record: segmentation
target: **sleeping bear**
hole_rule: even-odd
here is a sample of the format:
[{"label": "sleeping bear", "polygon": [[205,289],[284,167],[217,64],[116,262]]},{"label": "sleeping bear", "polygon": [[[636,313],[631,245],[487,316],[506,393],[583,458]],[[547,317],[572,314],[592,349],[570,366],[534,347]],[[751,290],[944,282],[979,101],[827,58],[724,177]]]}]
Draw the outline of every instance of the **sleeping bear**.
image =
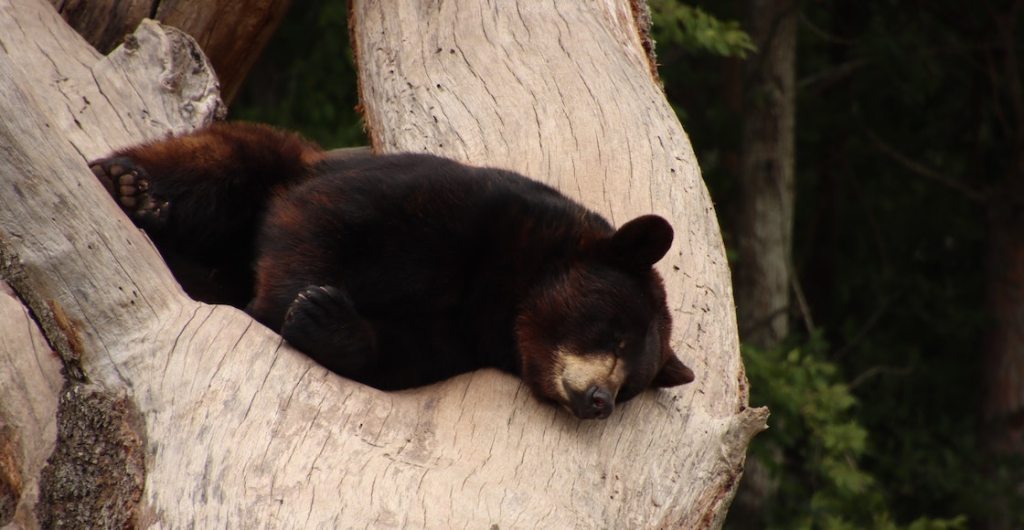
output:
[{"label": "sleeping bear", "polygon": [[295,134],[256,124],[220,123],[190,134],[128,148],[90,165],[122,210],[151,237],[186,292],[199,301],[235,305],[283,336],[285,340],[337,374],[386,390],[423,385],[486,366],[518,374],[539,398],[559,404],[580,418],[607,418],[615,406],[649,387],[669,387],[693,381],[693,372],[676,357],[670,347],[671,322],[661,277],[651,268],[670,248],[674,230],[661,216],[645,215],[614,229],[607,221],[551,188],[508,170],[474,167],[426,154],[331,156]]}]

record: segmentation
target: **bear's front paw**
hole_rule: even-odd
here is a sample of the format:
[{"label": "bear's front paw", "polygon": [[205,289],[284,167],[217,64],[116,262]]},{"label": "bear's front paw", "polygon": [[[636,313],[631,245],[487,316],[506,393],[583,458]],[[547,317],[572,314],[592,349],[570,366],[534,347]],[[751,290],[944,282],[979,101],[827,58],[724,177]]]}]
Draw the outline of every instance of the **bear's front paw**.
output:
[{"label": "bear's front paw", "polygon": [[90,162],[90,168],[114,200],[133,221],[151,226],[162,226],[166,222],[169,212],[169,202],[150,193],[151,183],[145,170],[138,166],[129,157],[112,157]]},{"label": "bear's front paw", "polygon": [[281,334],[287,342],[306,353],[331,370],[343,375],[352,376],[358,374],[368,366],[375,350],[375,335],[369,324],[359,316],[351,300],[345,292],[333,286],[309,286],[298,293],[286,312]]},{"label": "bear's front paw", "polygon": [[334,286],[309,286],[298,293],[288,308],[282,329],[294,328],[292,329],[305,328],[315,332],[317,328],[331,327],[348,320],[359,319],[350,299],[344,292]]}]

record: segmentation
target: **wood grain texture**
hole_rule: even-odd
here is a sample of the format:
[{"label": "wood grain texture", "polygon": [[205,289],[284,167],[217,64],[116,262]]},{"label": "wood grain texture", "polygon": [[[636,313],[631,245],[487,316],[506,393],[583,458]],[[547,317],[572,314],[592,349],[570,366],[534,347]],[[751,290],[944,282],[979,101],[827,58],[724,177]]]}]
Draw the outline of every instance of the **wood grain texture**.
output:
[{"label": "wood grain texture", "polygon": [[121,44],[125,36],[131,34],[143,18],[151,16],[154,9],[154,0],[50,0],[51,4],[55,7],[69,25],[77,31],[101,53],[106,54]]},{"label": "wood grain texture", "polygon": [[[373,147],[381,152],[430,151],[471,163],[508,167],[548,183],[606,215],[615,225],[651,211],[667,217],[676,228],[677,240],[659,268],[665,278],[674,317],[674,349],[697,374],[697,382],[669,393],[688,413],[672,418],[677,439],[694,451],[659,463],[667,469],[700,469],[698,476],[717,478],[690,487],[712,491],[732,479],[700,460],[701,447],[727,447],[719,435],[688,432],[684,423],[705,421],[703,415],[744,423],[748,416],[746,383],[739,352],[729,272],[719,228],[688,139],[652,74],[648,55],[629,1],[588,2],[359,0],[353,3],[352,20],[363,107]],[[697,492],[688,507],[676,512],[678,519],[656,517],[648,521],[679,521],[683,527],[696,527]],[[652,441],[666,434],[650,432]]]},{"label": "wood grain texture", "polygon": [[185,31],[197,41],[215,67],[223,84],[222,93],[226,101],[231,100],[268,41],[279,25],[292,0],[253,0],[242,2],[234,0],[50,0],[67,22],[91,44],[103,53],[111,51],[147,17]]},{"label": "wood grain texture", "polygon": [[222,82],[222,95],[226,101],[231,101],[265,46],[280,24],[292,0],[250,0],[243,2],[235,0],[160,0],[155,12],[155,19],[185,31],[199,42],[202,49],[206,51]]},{"label": "wood grain texture", "polygon": [[733,414],[748,402],[739,354],[729,272],[717,221],[689,141],[658,85],[654,83],[627,2],[577,3],[444,1],[355,1],[353,13],[362,100],[373,148],[384,152],[429,151],[470,163],[510,168],[552,185],[608,217],[616,226],[644,213],[657,213],[671,220],[677,237],[666,259],[658,264],[672,298],[676,352],[698,375],[698,382],[691,386],[714,414]]},{"label": "wood grain texture", "polygon": [[[610,73],[648,100],[648,114],[631,118],[630,95],[610,100],[589,96],[582,77],[563,98],[538,101],[524,114],[480,110],[503,98],[508,74],[472,81],[437,79],[452,95],[443,108],[456,127],[431,119],[386,126],[370,121],[377,146],[402,145],[402,138],[382,127],[400,126],[432,151],[510,166],[535,176],[562,175],[556,183],[621,221],[642,210],[664,213],[674,220],[680,238],[666,273],[672,292],[679,354],[696,369],[702,382],[674,392],[648,392],[621,407],[606,422],[584,421],[535,400],[516,378],[487,369],[409,392],[383,393],[328,373],[236,309],[195,303],[183,296],[147,239],[120,214],[87,169],[86,161],[129,142],[190,129],[208,121],[219,109],[209,70],[196,57],[178,31],[144,23],[132,44],[103,58],[90,49],[43,0],[0,0],[0,116],[0,234],[0,244],[14,285],[66,362],[77,363],[92,385],[130,400],[145,425],[145,486],[135,519],[139,526],[220,528],[307,527],[716,527],[722,522],[750,437],[764,425],[764,413],[746,409],[732,315],[723,309],[731,300],[717,227],[685,138],[674,117],[665,125],[668,110],[647,71],[637,80],[629,69]],[[561,28],[570,46],[563,16],[575,27],[571,39],[586,42],[583,33],[603,32],[601,54],[623,57],[630,68],[646,69],[644,55],[632,47],[621,10],[574,11],[552,18],[539,6],[523,10],[537,33]],[[361,88],[374,113],[399,114],[418,108],[407,103],[432,92],[417,84],[402,93],[379,74],[367,72]],[[568,63],[597,61],[596,54],[555,61],[547,47],[526,43],[515,53],[541,72],[573,72]],[[396,3],[390,12],[405,25],[409,16],[421,16],[420,25],[390,28],[412,41],[430,33],[431,15]],[[366,48],[404,68],[420,48]],[[502,64],[477,48],[469,65],[483,73],[484,63]],[[618,126],[648,120],[653,125],[635,134],[617,134]],[[592,125],[567,127],[580,111],[596,117]],[[399,95],[389,104],[369,102],[374,90]],[[547,97],[556,85],[537,77],[536,97]],[[489,27],[491,38],[517,48],[511,37]],[[532,123],[564,124],[527,135]],[[509,85],[509,92],[532,102],[531,94]],[[501,117],[511,129],[497,137]],[[624,174],[640,179],[624,189]],[[487,86],[494,96],[471,95]]]}]

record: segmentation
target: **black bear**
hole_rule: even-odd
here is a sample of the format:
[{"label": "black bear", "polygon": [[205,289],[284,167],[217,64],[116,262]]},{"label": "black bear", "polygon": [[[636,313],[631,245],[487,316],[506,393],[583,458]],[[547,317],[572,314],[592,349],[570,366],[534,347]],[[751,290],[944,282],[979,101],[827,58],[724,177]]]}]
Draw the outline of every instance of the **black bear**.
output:
[{"label": "black bear", "polygon": [[297,135],[259,124],[217,124],[187,135],[129,148],[92,164],[93,171],[129,217],[150,235],[187,293],[198,300],[244,307],[248,313],[330,370],[381,389],[398,389],[422,385],[488,365],[519,374],[538,397],[560,404],[581,418],[606,418],[616,403],[628,400],[649,386],[666,387],[691,382],[694,374],[670,350],[670,316],[661,279],[652,267],[669,249],[674,231],[664,219],[653,215],[638,217],[615,230],[602,218],[549,187],[507,170],[474,167],[425,154],[363,155],[336,160]]}]

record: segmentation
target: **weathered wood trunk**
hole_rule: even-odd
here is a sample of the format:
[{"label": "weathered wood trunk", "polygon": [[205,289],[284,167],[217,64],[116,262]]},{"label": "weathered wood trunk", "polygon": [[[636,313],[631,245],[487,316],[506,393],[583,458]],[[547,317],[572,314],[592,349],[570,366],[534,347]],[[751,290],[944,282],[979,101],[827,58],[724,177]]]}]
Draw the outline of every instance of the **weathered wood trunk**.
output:
[{"label": "weathered wood trunk", "polygon": [[66,21],[100,52],[107,53],[120,44],[125,36],[132,33],[141,21],[148,17],[182,30],[194,38],[214,66],[221,84],[221,95],[227,102],[231,101],[267,42],[279,25],[292,0],[124,0],[49,0],[58,10]]},{"label": "weathered wood trunk", "polygon": [[678,241],[663,266],[674,316],[675,350],[698,374],[698,382],[672,391],[646,392],[603,422],[583,421],[534,399],[516,378],[487,369],[421,389],[385,394],[328,373],[236,309],[195,303],[184,296],[145,237],[117,210],[87,169],[86,161],[122,145],[204,125],[220,111],[211,70],[191,40],[174,30],[148,22],[107,58],[96,53],[42,0],[0,0],[0,226],[0,270],[17,295],[0,292],[0,332],[5,338],[0,374],[0,524],[81,526],[310,527],[388,526],[401,527],[714,527],[720,525],[734,491],[749,439],[764,426],[765,410],[750,409],[738,351],[727,266],[715,218],[685,135],[653,79],[635,19],[628,2],[482,7],[474,0],[426,5],[420,2],[354,2],[354,33],[369,131],[377,150],[429,150],[476,163],[508,166],[556,185],[619,222],[642,212],[660,212],[676,225]]}]

